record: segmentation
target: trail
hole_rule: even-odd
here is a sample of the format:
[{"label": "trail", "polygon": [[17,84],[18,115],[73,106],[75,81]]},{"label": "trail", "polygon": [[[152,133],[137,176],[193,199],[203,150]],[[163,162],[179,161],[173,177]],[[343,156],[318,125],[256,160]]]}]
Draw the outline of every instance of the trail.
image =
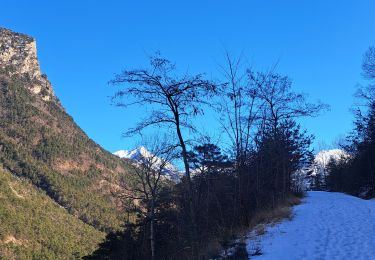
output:
[{"label": "trail", "polygon": [[[340,193],[316,192],[309,192],[303,203],[294,208],[294,218],[290,221],[285,221],[272,227],[267,228],[267,233],[257,239],[262,252],[261,256],[252,256],[251,259],[263,260],[264,259],[296,259],[300,260],[305,259],[353,259],[357,260],[364,259],[375,259],[375,200],[368,201]],[[254,245],[255,241],[249,240],[247,246],[249,252],[254,249]]]}]

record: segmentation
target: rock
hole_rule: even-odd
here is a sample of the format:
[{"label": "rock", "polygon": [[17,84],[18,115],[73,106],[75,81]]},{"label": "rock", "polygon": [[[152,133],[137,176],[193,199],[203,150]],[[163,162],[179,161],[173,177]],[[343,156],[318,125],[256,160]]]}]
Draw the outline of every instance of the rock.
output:
[{"label": "rock", "polygon": [[39,62],[37,56],[36,42],[33,38],[27,35],[14,32],[4,28],[0,28],[0,69],[6,72],[9,76],[18,75],[27,79],[31,82],[29,89],[32,94],[40,95],[45,102],[56,98],[55,97],[51,84],[46,75],[41,73]]}]

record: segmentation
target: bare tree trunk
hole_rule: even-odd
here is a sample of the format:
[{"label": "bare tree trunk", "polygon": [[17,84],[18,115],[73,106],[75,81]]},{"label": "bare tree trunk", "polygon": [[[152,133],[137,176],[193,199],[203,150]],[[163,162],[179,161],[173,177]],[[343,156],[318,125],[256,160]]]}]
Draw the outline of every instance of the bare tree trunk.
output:
[{"label": "bare tree trunk", "polygon": [[154,260],[155,260],[155,234],[154,230],[155,218],[155,198],[153,197],[151,201],[150,224],[150,239],[151,255],[151,259]]},{"label": "bare tree trunk", "polygon": [[193,196],[193,191],[191,179],[189,166],[187,156],[187,151],[184,139],[183,139],[181,131],[179,124],[179,120],[178,115],[175,114],[176,122],[177,122],[176,127],[178,137],[182,151],[182,154],[187,182],[187,186],[188,192],[187,190],[189,204],[189,208],[192,228],[192,242],[191,240],[192,246],[192,255],[193,259],[197,259],[198,257],[198,232],[196,222],[196,216],[194,207]]}]

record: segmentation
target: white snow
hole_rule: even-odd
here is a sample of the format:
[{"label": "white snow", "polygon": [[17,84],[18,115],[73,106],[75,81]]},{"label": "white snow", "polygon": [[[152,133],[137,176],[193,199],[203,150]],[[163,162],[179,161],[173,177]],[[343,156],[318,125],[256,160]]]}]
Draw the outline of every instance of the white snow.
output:
[{"label": "white snow", "polygon": [[125,158],[133,160],[140,160],[143,158],[148,158],[152,157],[152,154],[143,146],[141,146],[137,148],[132,150],[122,150],[112,153],[115,155],[116,155],[121,158]]},{"label": "white snow", "polygon": [[336,162],[340,161],[340,160],[349,158],[349,155],[344,150],[338,149],[333,149],[329,150],[323,150],[316,154],[313,164],[313,172],[311,175],[321,174],[325,174],[326,173],[329,162],[332,160]]},{"label": "white snow", "polygon": [[350,155],[342,149],[332,149],[330,150],[322,150],[317,153],[314,158],[311,164],[304,165],[296,172],[294,176],[303,188],[305,190],[310,190],[314,188],[314,182],[316,182],[316,178],[319,178],[322,186],[324,186],[328,173],[328,166],[331,160],[337,163],[342,160],[346,160],[350,158]]},{"label": "white snow", "polygon": [[262,252],[261,256],[251,256],[251,259],[261,260],[266,259],[290,260],[294,259],[298,260],[307,259],[353,259],[357,260],[364,259],[375,259],[375,200],[368,201],[340,193],[316,192],[309,192],[303,203],[294,208],[294,218],[290,221],[286,221],[268,228],[266,233],[255,240],[247,240],[247,251],[254,250],[254,244],[259,244]]},{"label": "white snow", "polygon": [[164,161],[163,159],[156,156],[149,151],[143,146],[141,146],[137,148],[132,150],[122,150],[112,153],[120,158],[124,158],[129,159],[136,162],[139,162],[145,159],[150,159],[152,160],[155,167],[157,169],[160,165],[165,164],[163,172],[163,176],[175,182],[179,182],[179,181],[181,177],[181,173],[172,163]]}]

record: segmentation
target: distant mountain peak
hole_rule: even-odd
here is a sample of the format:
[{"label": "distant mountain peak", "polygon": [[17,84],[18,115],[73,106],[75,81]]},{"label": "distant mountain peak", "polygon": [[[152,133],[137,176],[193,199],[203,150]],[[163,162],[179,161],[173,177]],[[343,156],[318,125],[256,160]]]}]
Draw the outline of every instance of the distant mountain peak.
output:
[{"label": "distant mountain peak", "polygon": [[146,158],[150,158],[152,155],[144,146],[140,146],[132,150],[120,150],[116,152],[112,153],[115,155],[121,158],[124,158],[134,160],[139,160],[143,157]]},{"label": "distant mountain peak", "polygon": [[[295,177],[299,178],[301,183],[300,184],[303,188],[308,190],[315,189],[320,189],[324,187],[327,176],[329,174],[328,169],[329,164],[332,160],[335,162],[340,162],[340,160],[345,160],[350,158],[350,155],[342,149],[328,149],[326,150],[322,150],[318,152],[315,156],[313,161],[309,164],[304,166],[295,173]],[[318,184],[322,187],[317,187]]]},{"label": "distant mountain peak", "polygon": [[340,159],[349,157],[348,153],[341,149],[330,149],[328,150],[322,150],[316,154],[314,161],[315,166],[316,165],[320,165],[322,167],[327,167],[329,162],[332,160],[337,161],[341,160]]},{"label": "distant mountain peak", "polygon": [[[152,159],[156,169],[158,167],[163,163],[164,163],[162,158],[156,156],[152,153],[145,147],[144,146],[140,146],[132,150],[120,150],[116,152],[112,153],[115,155],[123,159],[128,159],[134,161],[138,163],[145,159]],[[177,182],[179,181],[181,176],[181,172],[177,169],[177,167],[170,162],[166,162],[165,165],[165,169],[163,170],[162,175],[171,180]]]}]

